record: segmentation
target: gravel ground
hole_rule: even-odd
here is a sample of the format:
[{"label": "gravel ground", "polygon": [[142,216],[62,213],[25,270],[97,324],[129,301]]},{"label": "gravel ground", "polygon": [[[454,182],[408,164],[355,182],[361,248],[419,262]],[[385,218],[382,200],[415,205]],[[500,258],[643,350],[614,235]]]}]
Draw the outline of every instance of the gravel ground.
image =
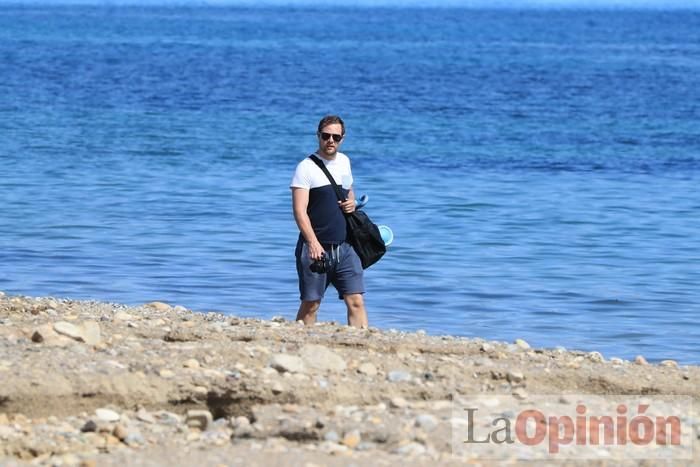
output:
[{"label": "gravel ground", "polygon": [[[11,296],[0,294],[0,465],[228,465],[262,466],[391,465],[500,465],[536,460],[538,465],[656,465],[661,458],[672,458],[674,465],[698,465],[700,441],[700,368],[667,361],[651,365],[640,355],[634,362],[564,349],[533,349],[523,340],[509,343],[373,329],[359,330],[330,322],[307,327],[277,316],[269,321],[198,312],[158,302],[136,307],[89,301]],[[583,452],[551,453],[551,435],[546,453],[519,444],[463,444],[469,420],[464,407],[483,406],[502,417],[534,405],[542,410],[585,399],[589,415],[617,397],[626,397],[630,408],[625,420],[632,434],[634,417],[645,411],[637,401],[656,403],[665,398],[682,416],[683,442],[672,450],[657,443],[630,454],[608,447],[586,445]],[[490,418],[472,422],[481,440],[496,423]]]}]

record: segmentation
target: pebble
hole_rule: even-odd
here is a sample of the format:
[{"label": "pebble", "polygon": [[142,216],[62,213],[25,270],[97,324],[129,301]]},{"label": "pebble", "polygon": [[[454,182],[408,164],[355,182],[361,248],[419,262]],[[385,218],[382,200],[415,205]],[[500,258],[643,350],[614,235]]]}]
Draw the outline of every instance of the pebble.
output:
[{"label": "pebble", "polygon": [[664,360],[659,363],[660,367],[661,366],[672,368],[679,368],[677,361],[673,360]]},{"label": "pebble", "polygon": [[408,406],[408,403],[405,398],[401,397],[395,397],[390,400],[390,406],[394,408],[404,408]]},{"label": "pebble", "polygon": [[603,356],[600,352],[594,351],[589,353],[586,356],[589,360],[598,363],[603,363],[606,361],[605,360]]},{"label": "pebble", "polygon": [[526,391],[522,388],[517,388],[512,392],[512,396],[517,399],[519,400],[523,400],[527,399],[528,395]]},{"label": "pebble", "polygon": [[518,383],[522,382],[525,378],[525,377],[522,372],[518,371],[509,371],[506,376],[506,380],[511,383]]},{"label": "pebble", "polygon": [[332,430],[325,433],[323,439],[326,441],[333,442],[337,442],[341,439],[340,438],[337,432]]},{"label": "pebble", "polygon": [[101,329],[99,323],[96,321],[91,320],[83,322],[82,327],[82,337],[85,343],[89,345],[96,346],[100,344],[102,340],[101,335]]},{"label": "pebble", "polygon": [[110,409],[103,408],[99,408],[95,410],[96,417],[101,421],[109,423],[116,422],[120,420],[120,415],[116,412]]},{"label": "pebble", "polygon": [[641,355],[637,355],[634,360],[634,363],[638,365],[648,365],[648,362],[645,357]]},{"label": "pebble", "polygon": [[149,303],[146,306],[155,310],[159,312],[165,312],[170,311],[171,307],[171,306],[166,303],[157,301]]},{"label": "pebble", "polygon": [[309,345],[305,345],[300,351],[300,355],[304,362],[305,366],[320,371],[325,371],[338,373],[344,371],[347,366],[345,360],[336,353],[325,346],[319,345],[311,344]]},{"label": "pebble", "polygon": [[300,357],[286,354],[276,354],[272,356],[269,366],[281,373],[287,372],[294,373],[302,373],[306,370],[304,362]]},{"label": "pebble", "polygon": [[516,346],[522,350],[527,350],[531,349],[531,346],[529,344],[529,343],[522,339],[516,339],[514,342]]},{"label": "pebble", "polygon": [[419,443],[415,442],[410,442],[402,445],[394,450],[395,453],[401,455],[415,456],[425,454],[426,450],[425,446]]},{"label": "pebble", "polygon": [[391,382],[401,382],[410,381],[411,379],[411,374],[405,371],[393,370],[395,371],[390,371],[387,376],[387,379]]},{"label": "pebble", "polygon": [[357,370],[359,374],[363,374],[367,376],[373,377],[377,375],[377,369],[375,365],[370,362],[365,362],[360,365]]},{"label": "pebble", "polygon": [[196,369],[200,368],[200,364],[198,360],[197,360],[193,358],[187,360],[183,363],[183,367],[192,369]]},{"label": "pebble", "polygon": [[430,414],[421,414],[416,417],[415,422],[415,426],[416,426],[426,431],[432,431],[437,426],[439,422],[437,418]]},{"label": "pebble", "polygon": [[361,441],[361,436],[359,430],[352,430],[344,435],[343,439],[341,443],[349,448],[353,449],[359,445]]},{"label": "pebble", "polygon": [[186,425],[191,428],[196,428],[205,431],[209,427],[213,420],[212,414],[207,410],[188,410],[186,416]]},{"label": "pebble", "polygon": [[78,341],[83,341],[83,337],[82,332],[78,327],[70,323],[63,321],[61,321],[54,324],[53,328],[57,333]]}]

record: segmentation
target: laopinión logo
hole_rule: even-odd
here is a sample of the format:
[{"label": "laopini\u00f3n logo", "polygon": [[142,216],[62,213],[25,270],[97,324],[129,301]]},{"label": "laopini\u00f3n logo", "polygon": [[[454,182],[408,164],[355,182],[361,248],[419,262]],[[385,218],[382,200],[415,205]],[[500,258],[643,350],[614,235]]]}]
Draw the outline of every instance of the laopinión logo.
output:
[{"label": "laopini\u00f3n logo", "polygon": [[680,459],[693,459],[693,446],[696,438],[692,422],[697,416],[693,410],[692,398],[683,396],[657,396],[650,398],[646,396],[544,395],[530,396],[524,401],[508,396],[487,396],[480,395],[455,399],[453,403],[452,440],[453,454],[460,456],[485,459]]}]

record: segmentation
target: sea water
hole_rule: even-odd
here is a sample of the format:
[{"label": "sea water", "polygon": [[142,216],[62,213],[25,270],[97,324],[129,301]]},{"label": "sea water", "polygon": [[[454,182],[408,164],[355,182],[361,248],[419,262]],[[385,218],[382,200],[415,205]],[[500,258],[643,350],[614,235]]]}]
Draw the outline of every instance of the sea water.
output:
[{"label": "sea water", "polygon": [[[385,258],[366,272],[368,312],[372,326],[511,341],[520,337],[537,346],[601,351],[607,357],[667,359],[700,364],[700,39],[700,13],[691,11],[588,11],[365,8],[63,7],[0,5],[0,194],[0,289],[9,294],[65,297],[137,304],[160,300],[198,310],[266,318],[279,314],[293,320],[299,303],[293,251],[298,232],[292,216],[289,185],[295,164],[316,148],[315,125],[325,113],[344,116],[348,132],[342,150],[352,158],[356,194],[371,196],[366,210],[376,222],[389,225],[396,236]],[[345,322],[345,305],[329,289],[319,319]]]}]

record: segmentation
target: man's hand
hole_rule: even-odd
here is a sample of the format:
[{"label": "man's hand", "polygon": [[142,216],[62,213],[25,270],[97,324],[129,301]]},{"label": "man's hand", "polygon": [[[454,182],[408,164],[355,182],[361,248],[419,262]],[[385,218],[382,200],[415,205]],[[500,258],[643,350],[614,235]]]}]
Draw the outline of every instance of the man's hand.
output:
[{"label": "man's hand", "polygon": [[318,241],[307,242],[308,253],[310,258],[315,261],[320,260],[325,251],[321,245]]},{"label": "man's hand", "polygon": [[351,213],[355,211],[355,206],[356,204],[354,198],[350,199],[348,199],[344,201],[338,201],[338,203],[341,209],[344,213]]}]

